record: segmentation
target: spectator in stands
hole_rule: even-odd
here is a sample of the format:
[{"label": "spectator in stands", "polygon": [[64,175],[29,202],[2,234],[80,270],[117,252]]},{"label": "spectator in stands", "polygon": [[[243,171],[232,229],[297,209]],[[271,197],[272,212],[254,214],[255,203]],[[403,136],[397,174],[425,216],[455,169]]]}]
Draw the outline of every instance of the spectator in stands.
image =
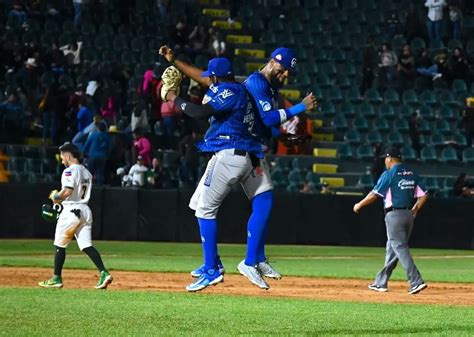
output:
[{"label": "spectator in stands", "polygon": [[466,173],[462,172],[457,178],[453,186],[453,192],[455,196],[464,197],[472,197],[474,194],[473,184],[469,181],[469,178]]},{"label": "spectator in stands", "polygon": [[173,148],[173,138],[175,130],[176,130],[177,120],[180,113],[173,101],[169,101],[161,103],[161,115],[163,119],[163,130],[165,145],[165,149],[169,149]]},{"label": "spectator in stands", "polygon": [[6,100],[1,103],[0,104],[0,117],[4,114],[9,114],[16,115],[20,116],[22,112],[22,109],[18,99],[18,96],[14,93],[10,93],[7,98]]},{"label": "spectator in stands", "polygon": [[420,158],[421,151],[420,138],[420,133],[418,125],[418,114],[417,112],[413,112],[410,117],[409,122],[409,135],[413,149],[416,151],[418,158]]},{"label": "spectator in stands", "polygon": [[150,141],[144,136],[143,135],[139,129],[135,129],[133,132],[133,138],[134,140],[133,145],[134,157],[136,157],[141,156],[143,161],[146,166],[150,166],[151,164],[151,151],[152,153],[151,145]]},{"label": "spectator in stands", "polygon": [[452,79],[462,79],[467,82],[469,74],[469,64],[468,59],[463,50],[459,48],[454,48],[451,58],[451,71]]},{"label": "spectator in stands", "polygon": [[441,37],[441,32],[443,17],[443,8],[447,5],[445,0],[426,0],[425,5],[428,9],[427,18],[427,25],[428,33],[430,40],[441,40],[442,36]]},{"label": "spectator in stands", "polygon": [[456,40],[460,40],[461,38],[461,32],[463,15],[459,7],[456,3],[451,3],[449,6],[449,15],[451,26],[452,34],[452,38]]},{"label": "spectator in stands", "polygon": [[49,137],[52,144],[60,144],[61,142],[59,138],[67,138],[66,121],[65,113],[68,103],[68,97],[65,88],[55,83],[46,90],[45,95],[40,103],[39,108],[43,115],[43,142]]},{"label": "spectator in stands", "polygon": [[22,87],[25,91],[28,98],[29,106],[31,107],[35,106],[36,98],[36,91],[39,86],[39,76],[38,65],[35,58],[28,58],[23,67],[17,72],[16,76],[16,83]]},{"label": "spectator in stands", "polygon": [[415,64],[415,60],[412,54],[411,48],[409,44],[404,44],[400,56],[399,55],[398,72],[399,86],[402,91],[409,89],[413,87],[413,82],[416,75]]},{"label": "spectator in stands", "polygon": [[63,52],[59,49],[59,45],[57,41],[53,41],[50,49],[47,53],[44,58],[46,65],[52,69],[58,68],[62,68],[65,64],[65,57]]},{"label": "spectator in stands", "polygon": [[194,53],[197,54],[204,52],[206,53],[208,49],[209,39],[209,35],[208,31],[204,25],[196,25],[193,30],[189,36],[189,40],[191,45],[191,47]]},{"label": "spectator in stands", "polygon": [[8,14],[8,18],[11,20],[13,19],[18,21],[19,24],[24,25],[26,24],[27,16],[26,12],[25,12],[23,7],[20,2],[21,1],[14,1],[12,4],[12,8]]},{"label": "spectator in stands", "polygon": [[66,58],[68,66],[76,66],[80,64],[81,62],[81,57],[82,45],[83,45],[82,41],[78,41],[70,44],[65,45],[59,48],[63,53]]},{"label": "spectator in stands", "polygon": [[109,125],[116,124],[117,122],[117,110],[115,98],[112,93],[110,88],[105,88],[104,90],[103,97],[103,101],[102,105],[100,109],[100,113],[102,117],[108,126]]},{"label": "spectator in stands", "polygon": [[465,136],[466,138],[466,142],[468,147],[471,147],[473,143],[474,133],[474,104],[472,107],[471,105],[468,97],[467,101],[468,99],[467,105],[464,110],[463,115],[461,122],[461,126],[464,131]]},{"label": "spectator in stands", "polygon": [[137,157],[137,162],[131,167],[128,175],[131,180],[132,185],[134,186],[141,187],[145,185],[145,175],[148,170],[148,168],[145,164],[144,159],[141,155]]},{"label": "spectator in stands", "polygon": [[221,57],[226,55],[226,44],[220,31],[212,29],[211,28],[210,33],[211,37],[210,50],[211,57]]},{"label": "spectator in stands", "polygon": [[89,108],[84,102],[79,102],[79,110],[77,114],[77,121],[78,131],[82,131],[93,122],[93,113]]},{"label": "spectator in stands", "polygon": [[417,7],[415,3],[410,2],[405,18],[405,25],[404,34],[407,39],[407,42],[410,43],[414,37],[415,37],[419,36],[423,26],[418,15]]},{"label": "spectator in stands", "polygon": [[154,8],[157,9],[160,14],[161,18],[164,18],[166,15],[168,11],[169,4],[169,0],[156,0],[155,3]]},{"label": "spectator in stands", "polygon": [[72,143],[77,146],[80,151],[83,151],[84,145],[86,142],[90,134],[99,130],[99,124],[101,124],[102,120],[101,116],[97,114],[93,116],[93,122],[87,126],[84,130],[80,131],[78,131],[72,140]]},{"label": "spectator in stands", "polygon": [[369,37],[365,46],[363,55],[362,64],[362,81],[360,87],[360,94],[363,95],[367,89],[371,88],[374,78],[374,70],[377,66],[378,63],[377,58],[377,54],[374,43],[373,39]]},{"label": "spectator in stands", "polygon": [[140,130],[141,133],[146,133],[150,131],[148,116],[148,108],[146,102],[142,99],[134,99],[132,107],[131,124],[131,130]]},{"label": "spectator in stands", "polygon": [[387,18],[386,27],[386,31],[387,37],[391,39],[396,36],[400,35],[401,31],[401,25],[396,13],[392,13],[388,19]]},{"label": "spectator in stands", "polygon": [[433,62],[432,58],[430,57],[428,51],[427,52],[426,48],[421,48],[418,53],[419,54],[415,55],[415,62],[416,68],[428,68],[432,66]]},{"label": "spectator in stands", "polygon": [[197,171],[199,164],[199,154],[196,146],[195,145],[198,139],[197,132],[192,132],[187,135],[179,142],[178,147],[178,151],[180,155],[180,160],[179,175],[180,181],[190,183],[194,186],[197,181],[197,177],[198,173]]},{"label": "spectator in stands", "polygon": [[398,63],[398,59],[390,44],[386,43],[382,45],[382,49],[380,53],[379,52],[380,57],[379,68],[379,84],[382,91],[387,87],[387,84],[391,84],[396,77],[397,72],[396,67]]},{"label": "spectator in stands", "polygon": [[303,184],[303,186],[300,190],[300,193],[311,194],[313,194],[315,192],[312,184],[306,180],[305,180]]},{"label": "spectator in stands", "polygon": [[171,35],[172,36],[172,40],[174,43],[174,49],[181,52],[185,51],[189,51],[190,48],[188,39],[189,35],[188,31],[187,26],[184,20],[180,20],[176,25],[174,30]]},{"label": "spectator in stands", "polygon": [[437,54],[434,59],[434,63],[428,68],[420,67],[416,69],[417,73],[423,76],[431,77],[433,81],[437,80],[439,78],[443,77],[443,75],[447,75],[448,74],[446,66],[446,61],[447,57],[446,54],[442,53],[441,54]]},{"label": "spectator in stands", "polygon": [[333,190],[332,190],[330,186],[327,182],[323,182],[321,185],[321,189],[320,194],[332,195],[335,194]]},{"label": "spectator in stands", "polygon": [[83,152],[85,157],[87,157],[87,166],[92,175],[95,177],[96,183],[98,185],[104,184],[105,180],[105,172],[106,162],[110,154],[111,147],[110,138],[106,131],[106,127],[104,123],[99,123],[98,130],[91,133],[88,138],[84,146]]},{"label": "spectator in stands", "polygon": [[80,28],[82,21],[82,14],[83,4],[83,0],[73,0],[74,18],[74,26],[78,29]]},{"label": "spectator in stands", "polygon": [[385,160],[382,156],[382,144],[378,143],[374,145],[373,149],[374,157],[370,171],[374,179],[374,180],[375,185],[382,174],[385,170]]},{"label": "spectator in stands", "polygon": [[152,187],[157,189],[162,188],[163,188],[164,183],[167,179],[166,171],[163,168],[161,162],[159,158],[155,157],[152,161],[152,167],[150,171],[149,170],[149,175],[147,179],[147,181]]},{"label": "spectator in stands", "polygon": [[125,133],[120,131],[117,125],[110,125],[108,131],[110,138],[111,146],[110,144],[111,149],[109,159],[106,165],[106,172],[112,173],[119,167],[131,167],[130,154],[130,140]]}]

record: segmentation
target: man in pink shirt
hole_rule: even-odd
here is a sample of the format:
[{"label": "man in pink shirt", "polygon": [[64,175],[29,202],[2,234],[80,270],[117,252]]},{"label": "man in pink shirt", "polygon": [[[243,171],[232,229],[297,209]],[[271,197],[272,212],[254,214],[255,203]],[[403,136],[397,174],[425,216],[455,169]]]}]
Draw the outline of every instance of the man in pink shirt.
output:
[{"label": "man in pink shirt", "polygon": [[133,136],[134,142],[133,142],[135,153],[135,157],[142,156],[144,161],[144,163],[147,167],[151,165],[151,155],[152,151],[150,142],[146,137],[141,134],[140,130],[134,130],[133,132]]}]

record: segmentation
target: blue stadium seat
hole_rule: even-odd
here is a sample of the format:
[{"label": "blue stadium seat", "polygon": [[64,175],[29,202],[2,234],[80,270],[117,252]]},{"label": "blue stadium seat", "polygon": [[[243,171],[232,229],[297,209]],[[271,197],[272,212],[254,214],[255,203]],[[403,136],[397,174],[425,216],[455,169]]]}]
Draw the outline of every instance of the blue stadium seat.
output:
[{"label": "blue stadium seat", "polygon": [[356,130],[348,130],[345,134],[344,136],[344,140],[348,143],[354,145],[359,145],[361,142],[361,137],[360,133]]},{"label": "blue stadium seat", "polygon": [[455,164],[459,163],[459,159],[457,155],[457,153],[455,149],[451,147],[446,147],[448,148],[443,149],[441,153],[441,161],[448,163]]},{"label": "blue stadium seat", "polygon": [[360,145],[357,149],[357,158],[365,161],[369,161],[373,160],[374,156],[373,148],[371,145],[363,144],[365,145]]},{"label": "blue stadium seat", "polygon": [[353,158],[353,154],[352,147],[348,144],[342,144],[338,146],[337,151],[337,155],[339,159],[351,159]]},{"label": "blue stadium seat", "polygon": [[428,163],[433,162],[438,162],[438,157],[435,148],[431,146],[426,146],[422,148],[421,153],[421,160]]},{"label": "blue stadium seat", "polygon": [[413,162],[417,161],[417,156],[415,150],[410,146],[405,146],[401,148],[401,152],[403,161],[408,162]]}]

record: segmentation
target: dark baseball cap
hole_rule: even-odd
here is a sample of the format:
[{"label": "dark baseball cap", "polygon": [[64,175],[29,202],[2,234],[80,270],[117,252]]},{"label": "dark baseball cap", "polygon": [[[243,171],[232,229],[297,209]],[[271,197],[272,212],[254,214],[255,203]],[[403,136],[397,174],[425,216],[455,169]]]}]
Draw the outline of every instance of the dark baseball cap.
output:
[{"label": "dark baseball cap", "polygon": [[399,149],[395,147],[387,147],[383,153],[382,153],[381,157],[385,158],[386,157],[391,157],[400,158],[402,157],[400,149]]},{"label": "dark baseball cap", "polygon": [[226,58],[222,57],[218,57],[210,60],[208,64],[208,68],[205,72],[204,70],[201,74],[201,77],[208,77],[212,76],[221,77],[232,75],[232,69],[231,62]]}]

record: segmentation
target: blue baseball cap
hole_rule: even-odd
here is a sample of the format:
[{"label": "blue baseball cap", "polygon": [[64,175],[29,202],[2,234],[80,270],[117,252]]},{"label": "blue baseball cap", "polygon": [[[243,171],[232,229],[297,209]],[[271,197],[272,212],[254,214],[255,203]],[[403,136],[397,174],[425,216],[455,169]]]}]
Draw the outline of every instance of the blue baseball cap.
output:
[{"label": "blue baseball cap", "polygon": [[283,47],[280,47],[273,51],[271,55],[272,58],[283,66],[287,69],[291,71],[296,71],[296,63],[297,61],[295,52],[291,49]]},{"label": "blue baseball cap", "polygon": [[232,75],[232,67],[230,62],[229,59],[221,57],[217,57],[219,58],[214,58],[209,61],[207,70],[201,73],[201,77],[208,77],[212,76],[221,77]]}]

